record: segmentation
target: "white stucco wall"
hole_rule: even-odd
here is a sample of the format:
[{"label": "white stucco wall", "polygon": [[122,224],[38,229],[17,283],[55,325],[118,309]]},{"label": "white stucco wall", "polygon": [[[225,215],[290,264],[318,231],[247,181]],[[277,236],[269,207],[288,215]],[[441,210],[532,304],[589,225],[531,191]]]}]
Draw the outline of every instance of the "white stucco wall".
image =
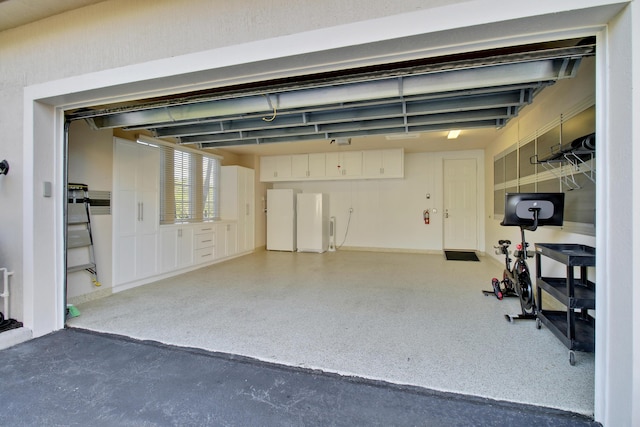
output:
[{"label": "white stucco wall", "polygon": [[[609,24],[600,40],[606,60],[599,67],[605,82],[596,91],[599,102],[604,100],[607,117],[599,118],[604,138],[612,144],[599,155],[599,200],[597,241],[604,268],[597,271],[609,289],[598,307],[600,322],[596,358],[596,418],[609,426],[640,424],[636,402],[640,400],[640,317],[637,313],[639,272],[632,262],[640,252],[638,173],[631,160],[637,160],[638,129],[632,118],[638,117],[638,51],[640,12],[635,0],[616,19],[611,17],[623,7],[607,0],[527,1],[500,2],[495,0],[390,3],[379,0],[344,2],[279,1],[260,6],[248,1],[128,1],[113,0],[0,33],[0,133],[3,139],[0,156],[12,164],[10,175],[0,177],[0,261],[16,272],[13,306],[22,304],[25,323],[39,335],[59,326],[58,302],[62,260],[59,249],[61,212],[55,198],[41,197],[42,182],[51,181],[60,193],[60,114],[51,105],[32,101],[44,99],[56,106],[82,100],[97,103],[104,96],[147,90],[157,93],[164,87],[186,85],[197,72],[200,85],[240,71],[247,75],[269,69],[289,73],[314,60],[327,66],[344,62],[355,56],[376,58],[382,48],[392,52],[424,50],[436,54],[568,35],[591,34],[598,26]],[[383,17],[402,12],[412,12],[402,16],[324,30],[329,26]],[[244,47],[238,44],[276,36],[287,36]],[[130,65],[156,59],[164,60],[134,68]],[[48,82],[74,75],[79,78],[53,83]],[[304,55],[279,61],[277,56]],[[364,44],[361,48],[349,50],[348,46]],[[195,56],[177,58],[194,52]]]}]

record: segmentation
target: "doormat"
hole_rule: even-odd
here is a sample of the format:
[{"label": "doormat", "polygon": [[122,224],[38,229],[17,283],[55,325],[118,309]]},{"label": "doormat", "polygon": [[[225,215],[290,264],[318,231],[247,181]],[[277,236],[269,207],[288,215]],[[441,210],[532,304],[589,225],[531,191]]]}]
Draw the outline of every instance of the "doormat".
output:
[{"label": "doormat", "polygon": [[479,261],[479,259],[474,251],[450,251],[446,250],[445,255],[447,260],[462,261]]}]

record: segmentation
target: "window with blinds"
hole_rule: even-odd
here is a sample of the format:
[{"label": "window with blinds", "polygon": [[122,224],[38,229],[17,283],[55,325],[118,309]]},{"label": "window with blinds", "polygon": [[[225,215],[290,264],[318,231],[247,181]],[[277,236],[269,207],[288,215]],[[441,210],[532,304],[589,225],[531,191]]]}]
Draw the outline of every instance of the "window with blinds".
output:
[{"label": "window with blinds", "polygon": [[218,219],[219,215],[218,203],[219,193],[220,162],[218,158],[209,157],[204,154],[181,150],[166,146],[159,147],[163,150],[160,201],[160,223],[166,224]]}]

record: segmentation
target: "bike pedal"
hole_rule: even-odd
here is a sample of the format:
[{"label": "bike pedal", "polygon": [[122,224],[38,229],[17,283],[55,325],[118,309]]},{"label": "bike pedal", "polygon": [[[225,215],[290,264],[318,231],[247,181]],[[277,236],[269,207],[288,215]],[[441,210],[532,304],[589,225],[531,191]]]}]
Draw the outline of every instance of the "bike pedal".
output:
[{"label": "bike pedal", "polygon": [[498,300],[502,300],[503,299],[503,295],[500,288],[500,283],[498,279],[497,278],[493,278],[492,281],[492,286],[495,294]]}]

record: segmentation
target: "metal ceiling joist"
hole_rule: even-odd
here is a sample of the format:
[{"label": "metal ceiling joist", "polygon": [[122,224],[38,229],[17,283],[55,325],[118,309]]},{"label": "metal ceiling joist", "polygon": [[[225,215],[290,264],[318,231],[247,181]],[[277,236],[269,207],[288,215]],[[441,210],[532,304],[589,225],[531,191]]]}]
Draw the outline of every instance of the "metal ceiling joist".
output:
[{"label": "metal ceiling joist", "polygon": [[[242,119],[207,123],[203,124],[156,129],[155,132],[157,137],[180,137],[182,143],[196,143],[222,140],[227,138],[213,137],[222,134],[229,134],[232,139],[238,139],[237,132],[247,132],[245,139],[251,140],[256,135],[299,135],[308,133],[320,135],[340,125],[341,129],[364,130],[388,126],[396,128],[398,122],[391,122],[385,119],[395,118],[402,119],[404,125],[430,123],[437,121],[444,123],[475,121],[479,112],[484,116],[496,119],[509,118],[522,106],[530,102],[532,89],[521,89],[516,91],[479,96],[459,97],[448,99],[438,99],[432,102],[426,101],[406,102],[356,108],[348,108],[316,113],[298,113],[283,116],[272,122],[265,122],[260,119]],[[445,113],[457,113],[454,120],[446,119]]]},{"label": "metal ceiling joist", "polygon": [[[284,92],[276,96],[271,94],[271,105],[279,111],[370,100],[396,98],[485,87],[500,86],[533,82],[551,82],[571,76],[576,66],[564,67],[556,62],[579,61],[579,59],[562,59],[500,65],[476,69],[468,69],[402,77],[403,81],[401,92],[396,78],[393,78]],[[155,124],[188,120],[256,113],[270,114],[273,110],[267,96],[252,96],[203,102],[183,105],[167,106],[139,111],[117,113],[94,118],[95,125],[99,128],[113,128],[145,125],[151,127]]]},{"label": "metal ceiling joist", "polygon": [[311,139],[321,139],[326,137],[357,136],[362,136],[386,133],[393,133],[432,130],[455,126],[457,128],[468,128],[470,123],[477,127],[500,127],[515,113],[509,108],[497,108],[495,109],[446,113],[436,115],[414,116],[406,118],[398,117],[367,121],[355,121],[329,124],[316,127],[304,126],[282,129],[266,129],[255,131],[219,133],[180,138],[182,144],[200,144],[229,142],[241,143],[242,141],[267,140],[292,138],[287,140],[299,140],[303,136],[307,136]]},{"label": "metal ceiling joist", "polygon": [[593,44],[573,41],[565,41],[564,47],[537,46],[530,52],[524,45],[521,51],[512,54],[481,57],[426,59],[419,64],[386,64],[377,69],[347,70],[336,76],[312,75],[284,81],[249,84],[244,87],[214,88],[207,92],[172,96],[166,98],[66,113],[69,120],[86,119],[96,128],[122,128],[126,130],[149,130],[158,138],[172,138],[183,144],[195,144],[203,148],[224,146],[312,140],[384,134],[503,126],[542,89],[558,80],[574,76],[582,57],[593,53]]},{"label": "metal ceiling joist", "polygon": [[[388,128],[372,129],[365,131],[347,131],[328,133],[324,133],[320,135],[305,135],[299,136],[292,140],[288,137],[258,138],[243,140],[226,139],[214,142],[192,142],[202,148],[219,148],[239,145],[254,144],[264,144],[295,141],[305,141],[323,139],[329,140],[339,138],[346,138],[360,136],[385,135],[395,133],[404,133],[408,131],[403,126],[396,128]],[[456,129],[469,129],[492,128],[499,127],[504,125],[504,120],[488,120],[484,121],[473,121],[461,123],[450,123],[444,124],[440,123],[433,125],[410,126],[408,132],[426,132],[443,131],[451,129],[451,125],[454,124]]]}]

